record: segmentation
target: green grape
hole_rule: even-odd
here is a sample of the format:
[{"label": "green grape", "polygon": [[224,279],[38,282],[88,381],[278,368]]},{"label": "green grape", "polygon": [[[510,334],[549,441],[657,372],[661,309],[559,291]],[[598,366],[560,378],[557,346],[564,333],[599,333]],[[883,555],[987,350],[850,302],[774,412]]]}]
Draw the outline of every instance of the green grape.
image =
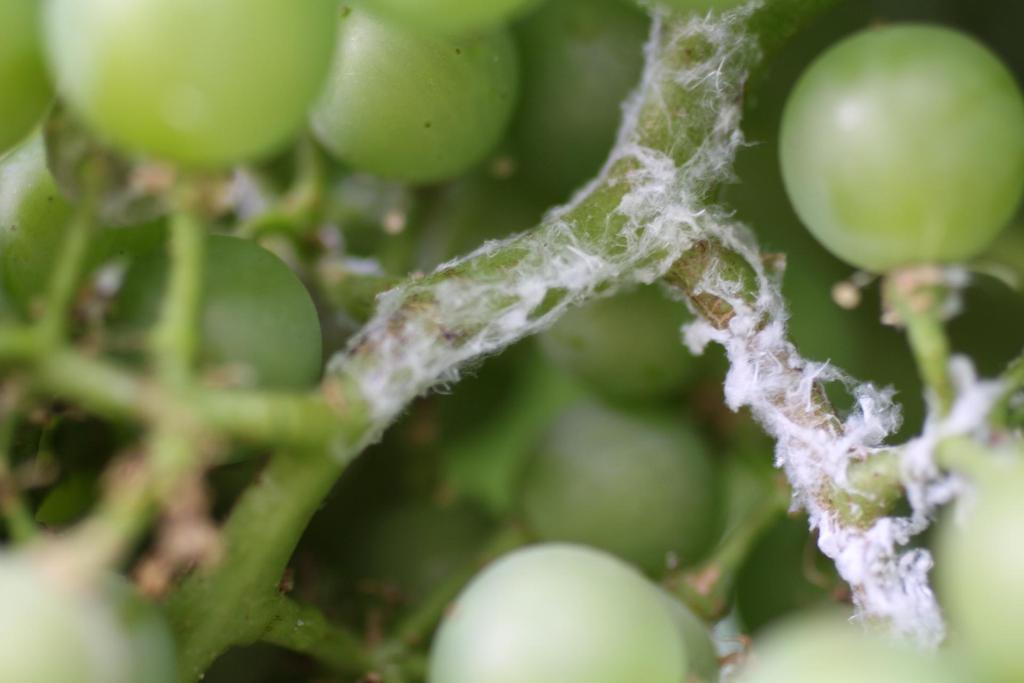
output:
[{"label": "green grape", "polygon": [[537,0],[357,0],[355,4],[385,19],[403,23],[418,30],[447,34],[464,34],[496,26],[535,4]]},{"label": "green grape", "polygon": [[867,30],[843,41],[818,58],[802,76],[785,107],[780,136],[781,162],[786,189],[802,221],[823,245],[845,261],[867,270],[882,271],[919,262],[964,260],[983,250],[1005,225],[1019,203],[1024,185],[1024,99],[1011,73],[983,45],[951,29],[906,24]]},{"label": "green grape", "polygon": [[523,85],[522,100],[513,125],[513,134],[523,175],[546,201],[562,201],[574,189],[597,173],[609,153],[621,118],[622,102],[639,81],[643,63],[643,45],[647,36],[648,21],[644,14],[621,0],[551,0],[521,23],[516,34],[523,63]]},{"label": "green grape", "polygon": [[[0,161],[0,282],[15,309],[23,316],[29,315],[35,308],[34,304],[46,290],[55,265],[55,256],[59,251],[74,211],[73,207],[60,193],[46,166],[46,157],[41,135],[33,135]],[[97,230],[90,244],[85,271],[89,273],[101,264],[111,259],[125,257],[151,247],[161,240],[164,231],[160,224],[150,223],[140,227]]]},{"label": "green grape", "polygon": [[1021,647],[1020,618],[1024,608],[1024,545],[1020,542],[1024,535],[1024,472],[1018,467],[1010,472],[1000,472],[979,482],[976,499],[965,524],[959,526],[949,519],[943,528],[937,553],[938,585],[956,637],[962,640],[979,662],[998,681],[1024,681],[1024,651]]},{"label": "green grape", "polygon": [[656,589],[630,567],[601,552],[580,547],[554,544],[529,547],[506,556],[486,568],[464,589],[442,623],[431,649],[428,683],[600,683],[679,683],[685,679],[687,656],[676,627]]},{"label": "green grape", "polygon": [[43,569],[23,557],[7,554],[0,556],[0,633],[0,680],[21,683],[169,683],[176,680],[173,643],[168,628],[154,608],[141,602],[121,582],[113,581],[102,590],[92,591],[60,583]]},{"label": "green grape", "polygon": [[444,437],[443,461],[445,486],[462,498],[476,501],[498,516],[509,516],[518,507],[524,470],[538,441],[550,428],[552,419],[585,397],[577,383],[549,363],[526,339],[497,358],[488,361],[477,376],[464,379],[450,396],[439,403]]},{"label": "green grape", "polygon": [[[320,326],[316,309],[305,286],[281,260],[254,242],[221,235],[212,235],[207,239],[201,321],[201,361],[207,370],[227,366],[240,372],[243,383],[277,389],[297,389],[309,387],[320,375],[322,359]],[[112,312],[112,333],[123,338],[138,340],[157,320],[169,268],[169,259],[162,249],[138,257],[126,273],[121,292]]]},{"label": "green grape", "polygon": [[28,134],[41,118],[52,97],[51,89],[45,69],[41,36],[39,0],[0,0],[0,104],[0,155]]},{"label": "green grape", "polygon": [[407,502],[362,522],[355,531],[355,538],[344,544],[344,557],[351,566],[349,570],[357,584],[370,580],[396,589],[404,600],[415,603],[428,595],[429,591],[475,558],[485,541],[491,525],[488,519],[472,508],[460,506],[441,507],[421,502]]},{"label": "green grape", "polygon": [[[113,149],[97,139],[88,126],[59,102],[49,112],[42,130],[47,159],[47,165],[59,191],[74,204],[88,201],[99,222],[111,227],[135,225],[160,218],[168,213],[171,192],[162,188],[150,187],[137,181],[145,175],[144,164]],[[101,169],[98,183],[96,169]]]},{"label": "green grape", "polygon": [[384,177],[415,182],[435,181],[458,175],[485,157],[498,143],[510,118],[518,87],[518,68],[515,47],[506,31],[454,39],[425,36],[379,20],[364,12],[344,11],[341,18],[335,62],[325,90],[312,113],[312,127],[319,141],[342,161],[358,169]]},{"label": "green grape", "polygon": [[83,119],[112,142],[127,149],[190,165],[219,166],[265,156],[285,144],[301,127],[309,107],[319,91],[330,64],[337,8],[336,0],[135,0],[126,3],[101,0],[54,0],[48,4],[45,22],[48,54],[62,95]]},{"label": "green grape", "polygon": [[678,392],[684,384],[696,374],[698,362],[682,345],[681,327],[689,317],[683,304],[669,300],[656,286],[643,286],[634,290],[591,302],[581,308],[571,310],[553,327],[540,336],[541,347],[551,359],[605,398],[626,402],[661,399]]},{"label": "green grape", "polygon": [[543,540],[582,543],[612,552],[654,573],[664,569],[668,555],[672,553],[684,566],[699,561],[715,540],[720,518],[716,495],[720,480],[706,448],[693,429],[673,419],[618,413],[596,405],[583,405],[563,415],[543,441],[525,473],[522,497],[523,514],[529,527]]},{"label": "green grape", "polygon": [[500,239],[536,226],[548,207],[538,201],[519,178],[497,178],[481,173],[474,173],[450,183],[439,191],[427,207],[419,225],[421,232],[418,247],[418,266],[426,272],[452,258],[468,253],[490,239]]},{"label": "green grape", "polygon": [[792,612],[827,603],[830,592],[815,575],[825,580],[835,581],[826,561],[814,546],[806,518],[783,518],[767,531],[753,547],[736,577],[736,607],[741,622],[748,631],[756,633],[767,625]]},{"label": "green grape", "polygon": [[67,225],[73,214],[73,208],[59,193],[46,165],[45,153],[41,136],[34,135],[0,161],[0,279],[12,302],[24,314],[29,311],[32,299],[45,291],[54,264],[54,254],[63,240]]},{"label": "green grape", "polygon": [[714,644],[711,639],[706,624],[674,596],[663,589],[659,589],[659,594],[673,619],[684,642],[688,657],[690,673],[685,683],[713,683],[720,680],[719,661]]},{"label": "green grape", "polygon": [[176,674],[177,664],[177,651],[171,630],[160,609],[137,594],[131,584],[119,577],[114,577],[108,584],[106,596],[113,608],[116,621],[127,639],[132,658],[131,674],[124,683],[173,683],[179,679]]},{"label": "green grape", "polygon": [[967,683],[956,661],[901,645],[877,633],[868,633],[839,614],[828,614],[801,617],[777,627],[756,644],[747,665],[736,679],[736,683],[914,683]]}]

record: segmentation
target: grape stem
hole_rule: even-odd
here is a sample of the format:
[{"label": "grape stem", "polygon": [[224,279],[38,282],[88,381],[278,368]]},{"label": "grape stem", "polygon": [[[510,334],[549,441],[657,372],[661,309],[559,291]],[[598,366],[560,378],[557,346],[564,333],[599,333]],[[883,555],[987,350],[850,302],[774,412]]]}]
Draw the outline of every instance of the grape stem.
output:
[{"label": "grape stem", "polygon": [[302,604],[280,595],[267,606],[272,612],[268,626],[260,638],[264,642],[276,645],[312,657],[336,673],[344,675],[359,675],[373,669],[373,660],[358,636],[346,629],[331,623],[319,610],[311,606]]},{"label": "grape stem", "polygon": [[187,208],[175,213],[170,230],[170,245],[172,266],[160,316],[151,336],[151,351],[159,382],[165,386],[180,389],[190,385],[198,344],[203,281],[205,228],[195,215]]},{"label": "grape stem", "polygon": [[942,309],[948,293],[941,270],[930,266],[895,271],[887,275],[883,283],[883,302],[895,315],[897,323],[905,327],[909,344],[921,377],[929,394],[929,398],[935,405],[940,415],[947,415],[955,399],[954,387],[949,372],[950,348],[943,322]]},{"label": "grape stem", "polygon": [[0,463],[0,514],[5,519],[8,532],[14,543],[23,543],[34,538],[38,531],[37,527],[20,492],[19,485],[12,469],[11,448],[19,416],[20,387],[8,385],[0,397]]},{"label": "grape stem", "polygon": [[698,616],[707,621],[714,621],[721,618],[729,607],[728,599],[740,568],[761,535],[787,511],[790,500],[789,487],[776,478],[773,485],[766,488],[764,496],[741,521],[729,529],[710,557],[695,568],[673,571],[663,580],[664,586],[692,609]]},{"label": "grape stem", "polygon": [[[397,404],[392,411],[355,412],[343,421],[349,426],[345,448],[334,448],[329,455],[309,453],[301,466],[278,455],[270,464],[260,481],[249,490],[232,512],[225,527],[226,553],[224,562],[209,573],[191,575],[169,600],[170,613],[180,642],[183,680],[195,680],[220,652],[239,641],[245,624],[265,625],[268,614],[262,606],[273,591],[302,532],[319,503],[352,456],[383,430],[402,408]],[[352,366],[395,374],[407,373],[407,368],[387,366],[387,351],[403,344],[401,321],[415,318],[428,326],[438,314],[430,297],[431,288],[506,277],[531,250],[545,250],[550,231],[538,230],[495,250],[464,261],[458,266],[417,281],[416,292],[388,325],[382,325],[365,343],[352,348],[348,361]],[[677,163],[684,163],[716,129],[718,118],[687,117],[688,104],[696,104],[708,94],[691,83],[678,83],[669,75],[668,82],[652,81],[638,97],[650,103],[637,116],[635,138],[643,145],[667,154]],[[588,239],[605,242],[608,249],[619,248],[615,211],[630,189],[630,180],[639,165],[626,157],[606,170],[603,181],[596,183],[563,220]],[[807,20],[834,4],[834,0],[773,0],[746,18],[746,27],[759,41],[764,53],[778,47]],[[362,395],[359,385],[336,373],[327,380],[324,393],[344,412],[379,397]],[[667,64],[686,64],[706,53],[709,47],[702,36],[690,43],[682,41],[660,46]],[[456,349],[474,328],[488,321],[461,320],[466,329],[442,330],[438,342]],[[451,365],[436,368],[435,381],[448,375]],[[751,67],[758,60],[746,52],[733,58],[748,60]],[[416,387],[401,400],[409,402],[422,387]],[[666,18],[684,25],[690,17]],[[478,350],[478,354],[501,350],[496,347]],[[715,188],[707,187],[704,192],[709,199]],[[469,354],[455,361],[470,360]]]},{"label": "grape stem", "polygon": [[324,191],[324,165],[320,150],[310,136],[304,136],[297,148],[295,159],[297,168],[295,181],[282,198],[267,210],[253,216],[238,227],[236,234],[241,237],[258,239],[270,235],[280,234],[289,235],[297,235],[315,225],[322,202]]},{"label": "grape stem", "polygon": [[360,432],[344,449],[329,456],[321,452],[282,451],[274,455],[257,481],[244,492],[223,529],[224,560],[210,571],[193,573],[180,585],[167,602],[168,612],[177,633],[180,673],[183,681],[195,681],[221,652],[234,645],[256,642],[265,634],[275,618],[279,599],[278,585],[301,534],[324,497],[356,451]]},{"label": "grape stem", "polygon": [[321,393],[299,394],[214,388],[193,386],[183,391],[169,391],[149,378],[139,377],[112,363],[72,349],[51,351],[41,342],[36,328],[0,328],[0,366],[15,366],[31,371],[31,380],[37,389],[54,397],[70,401],[97,415],[114,420],[134,420],[155,425],[167,411],[174,413],[206,432],[232,436],[253,445],[320,446],[331,441],[334,435],[360,420],[357,408],[351,403],[340,403],[329,399],[328,384]]},{"label": "grape stem", "polygon": [[47,294],[44,312],[38,323],[39,339],[47,348],[54,348],[63,343],[68,332],[68,322],[79,282],[82,276],[93,226],[94,210],[94,200],[91,195],[87,195],[77,208],[70,222],[56,262]]},{"label": "grape stem", "polygon": [[[122,476],[111,477],[96,512],[53,545],[53,558],[76,568],[85,576],[95,574],[122,561],[132,549],[135,541],[143,535],[160,507],[202,460],[203,433],[191,420],[189,412],[177,412],[162,404],[153,414],[153,429],[147,440],[144,461],[121,469]],[[157,384],[169,392],[186,390],[192,382],[192,368],[197,347],[204,261],[203,250],[205,228],[191,213],[183,211],[176,214],[171,227],[171,268],[167,292],[152,339],[152,354],[157,373]],[[73,250],[80,264],[84,256],[86,245],[84,238],[70,238],[64,251]],[[72,293],[80,269],[70,269],[76,280],[57,276],[54,290],[66,288]]]}]

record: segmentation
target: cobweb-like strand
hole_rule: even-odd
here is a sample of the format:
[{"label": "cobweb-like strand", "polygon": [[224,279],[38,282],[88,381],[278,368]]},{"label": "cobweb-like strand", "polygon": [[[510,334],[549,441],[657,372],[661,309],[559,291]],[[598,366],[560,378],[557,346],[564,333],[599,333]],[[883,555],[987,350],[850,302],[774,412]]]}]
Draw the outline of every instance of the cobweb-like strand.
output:
[{"label": "cobweb-like strand", "polygon": [[[647,50],[647,65],[638,94],[628,102],[618,143],[600,176],[564,206],[550,212],[536,230],[506,240],[490,242],[469,255],[440,266],[434,274],[381,295],[376,314],[345,352],[333,358],[330,369],[355,379],[378,421],[386,423],[414,397],[436,385],[454,381],[464,363],[498,351],[550,325],[570,307],[630,284],[655,282],[696,240],[717,232],[723,211],[704,207],[697,198],[730,177],[732,161],[743,140],[739,128],[742,86],[747,69],[756,59],[756,45],[740,30],[750,8],[718,19],[695,19],[669,33],[664,22],[656,18]],[[669,155],[637,143],[637,119],[647,103],[639,94],[651,95],[671,86],[692,93],[685,116],[708,124],[681,168]],[[680,43],[691,43],[711,52],[680,72],[668,73],[659,58]],[[598,220],[588,212],[589,206],[605,201],[608,196],[615,201]]]},{"label": "cobweb-like strand", "polygon": [[[850,584],[860,618],[887,623],[894,632],[930,647],[940,643],[945,632],[942,617],[927,579],[933,562],[926,549],[903,550],[911,538],[929,526],[934,510],[955,492],[959,482],[939,472],[932,457],[937,439],[974,429],[990,401],[977,401],[979,389],[965,392],[949,420],[931,423],[923,436],[906,448],[902,456],[903,481],[913,510],[909,517],[883,517],[864,527],[830,504],[837,490],[857,494],[846,476],[850,465],[883,450],[882,441],[900,426],[900,413],[890,391],[859,383],[831,365],[804,360],[785,336],[785,310],[775,278],[765,269],[747,233],[739,226],[727,226],[717,237],[746,258],[759,282],[756,300],[735,291],[735,282],[712,265],[698,289],[728,302],[735,312],[726,329],[718,329],[704,320],[692,324],[684,331],[687,344],[696,352],[712,341],[724,345],[731,365],[726,381],[726,401],[733,410],[748,405],[757,419],[776,440],[776,463],[784,470],[792,486],[795,505],[807,511],[822,551],[834,560],[841,577]],[[841,422],[823,408],[822,383],[842,382],[855,400],[853,411]]]},{"label": "cobweb-like strand", "polygon": [[[618,142],[601,175],[565,206],[551,212],[535,231],[487,244],[470,255],[440,266],[434,274],[382,294],[375,318],[331,364],[331,370],[353,380],[369,404],[375,422],[383,428],[414,398],[437,385],[455,381],[465,363],[495,352],[550,325],[570,307],[625,286],[656,281],[698,241],[711,240],[742,256],[756,275],[756,296],[719,261],[707,267],[696,289],[730,304],[734,314],[724,328],[703,320],[685,328],[685,341],[697,353],[710,341],[724,345],[731,363],[726,380],[726,400],[734,411],[747,405],[777,442],[776,459],[793,486],[794,504],[807,510],[823,551],[836,562],[840,574],[850,585],[861,617],[888,622],[894,630],[929,646],[942,640],[943,622],[927,578],[932,561],[926,550],[903,550],[910,538],[927,526],[934,509],[956,489],[958,482],[939,473],[931,457],[937,437],[977,429],[977,395],[991,392],[965,379],[961,400],[948,421],[931,421],[924,435],[906,450],[903,473],[913,511],[908,518],[882,518],[865,527],[848,521],[829,505],[829,492],[852,490],[846,474],[851,463],[871,456],[900,424],[900,413],[889,391],[856,382],[832,365],[804,360],[786,337],[786,314],[778,273],[767,271],[753,235],[725,210],[707,203],[710,190],[730,179],[733,160],[743,141],[739,126],[743,83],[758,54],[756,42],[744,29],[758,2],[738,10],[679,23],[655,17],[642,85],[628,104]],[[823,405],[822,383],[843,382],[855,400],[855,409],[842,421]],[[678,149],[660,151],[644,143],[652,121],[669,131]]]}]

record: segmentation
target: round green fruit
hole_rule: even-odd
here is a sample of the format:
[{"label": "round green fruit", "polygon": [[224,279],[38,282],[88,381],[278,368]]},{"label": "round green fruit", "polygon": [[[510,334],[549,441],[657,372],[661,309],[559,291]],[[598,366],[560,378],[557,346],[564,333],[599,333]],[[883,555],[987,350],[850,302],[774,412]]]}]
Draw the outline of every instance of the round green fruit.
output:
[{"label": "round green fruit", "polygon": [[458,597],[442,623],[431,650],[428,678],[429,683],[616,683],[639,681],[646,683],[679,683],[686,678],[687,656],[678,631],[657,590],[631,568],[612,557],[597,551],[570,545],[543,545],[526,548],[501,558],[480,573]]},{"label": "round green fruit", "polygon": [[59,193],[55,183],[47,168],[42,136],[34,135],[0,161],[0,279],[11,300],[23,314],[28,312],[33,298],[45,292],[52,270],[55,252],[59,248],[74,209]]},{"label": "round green fruit", "polygon": [[25,137],[42,117],[52,98],[51,90],[44,63],[41,35],[40,10],[42,3],[38,0],[0,0],[0,104],[0,154]]},{"label": "round green fruit", "polygon": [[698,362],[682,345],[682,327],[689,317],[684,304],[669,300],[656,286],[650,285],[591,302],[570,311],[553,327],[540,336],[541,347],[554,362],[564,368],[602,396],[617,401],[632,402],[662,399],[678,392],[696,373]]},{"label": "round green fruit", "polygon": [[665,590],[659,588],[659,593],[683,640],[689,661],[689,674],[685,683],[714,683],[720,680],[719,658],[706,624],[674,596]]},{"label": "round green fruit", "polygon": [[913,649],[909,646],[901,646],[879,634],[866,633],[863,628],[838,615],[805,616],[775,628],[757,643],[746,667],[735,680],[739,683],[866,683],[966,683],[967,679],[961,677],[955,666],[934,654]]},{"label": "round green fruit", "polygon": [[484,173],[472,173],[447,184],[434,195],[423,211],[420,226],[417,265],[427,273],[444,262],[461,255],[468,254],[488,240],[501,239],[536,226],[548,207],[539,201],[518,178],[496,178]]},{"label": "round green fruit", "polygon": [[[319,378],[322,362],[322,346],[319,319],[309,292],[295,274],[278,258],[252,241],[220,235],[212,235],[207,238],[201,318],[200,360],[206,370],[228,367],[237,370],[242,383],[269,389],[301,389],[309,387]],[[169,259],[162,249],[137,258],[127,272],[112,313],[112,328],[115,334],[139,345],[143,336],[157,320],[169,269]]]},{"label": "round green fruit", "polygon": [[581,543],[609,551],[652,572],[664,570],[670,556],[685,566],[700,560],[715,540],[721,522],[717,499],[719,476],[706,448],[694,430],[674,419],[614,412],[598,405],[583,405],[562,416],[543,441],[526,471],[522,494],[522,509],[526,523],[542,540]]},{"label": "round green fruit", "polygon": [[914,263],[958,261],[975,256],[993,240],[1015,211],[1024,190],[1024,98],[1012,74],[991,52],[970,37],[950,29],[919,25],[899,25],[863,31],[841,42],[819,57],[801,78],[786,104],[780,135],[781,163],[786,189],[801,220],[823,245],[843,260],[869,271],[884,271]]},{"label": "round green fruit", "polygon": [[143,603],[119,582],[114,582],[100,591],[63,584],[47,573],[47,568],[22,557],[3,555],[0,559],[0,600],[4,606],[0,613],[0,680],[22,683],[171,683],[176,680],[174,647],[169,630],[155,608]]},{"label": "round green fruit", "polygon": [[[31,316],[49,285],[55,264],[75,209],[60,193],[47,167],[42,136],[37,134],[30,137],[0,161],[0,282],[15,310],[23,316]],[[128,228],[94,230],[91,240],[84,270],[87,275],[101,264],[112,259],[129,257],[158,243],[163,235],[163,227],[155,222]]]},{"label": "round green fruit", "polygon": [[62,95],[80,116],[104,137],[126,149],[189,165],[220,166],[264,156],[284,145],[301,127],[327,73],[332,52],[337,8],[336,0],[135,0],[126,3],[103,0],[54,0],[48,3],[45,22],[48,53]]},{"label": "round green fruit", "polygon": [[392,508],[361,523],[345,553],[356,583],[361,584],[368,580],[396,589],[404,600],[414,602],[421,600],[453,573],[461,569],[475,558],[486,540],[491,526],[488,519],[471,508],[458,506],[444,507],[418,502],[410,502]]},{"label": "round green fruit", "polygon": [[936,563],[939,588],[956,638],[963,642],[982,668],[999,681],[1024,680],[1024,651],[1021,647],[1020,616],[1024,611],[1024,545],[1020,542],[1024,534],[1024,471],[1018,468],[1011,472],[985,478],[979,483],[975,500],[964,525],[955,525],[955,518],[947,521],[940,539]]},{"label": "round green fruit", "polygon": [[644,14],[621,0],[550,0],[524,20],[515,30],[523,65],[522,97],[512,130],[522,174],[540,196],[549,201],[562,201],[572,191],[597,173],[607,157],[622,116],[622,102],[638,83],[643,65],[643,46],[647,36],[649,22]]},{"label": "round green fruit", "polygon": [[500,141],[514,106],[518,84],[518,61],[510,35],[502,31],[455,39],[422,35],[404,27],[386,23],[365,12],[345,10],[342,15],[334,64],[326,88],[312,114],[313,133],[337,158],[359,170],[388,178],[414,182],[436,181],[456,176],[483,159]]}]

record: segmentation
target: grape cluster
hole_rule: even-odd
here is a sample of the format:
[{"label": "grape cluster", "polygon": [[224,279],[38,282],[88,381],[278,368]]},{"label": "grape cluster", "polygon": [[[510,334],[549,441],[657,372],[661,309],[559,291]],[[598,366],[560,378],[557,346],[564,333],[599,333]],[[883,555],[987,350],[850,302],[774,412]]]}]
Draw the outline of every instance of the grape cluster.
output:
[{"label": "grape cluster", "polygon": [[[959,311],[967,269],[993,287],[1024,272],[1024,239],[1012,225],[1024,194],[1024,100],[1012,62],[964,30],[923,22],[868,23],[839,14],[746,85],[747,137],[778,142],[743,151],[734,187],[699,188],[716,220],[737,212],[792,261],[766,254],[753,271],[720,238],[702,231],[661,282],[600,283],[555,324],[480,367],[449,397],[421,397],[385,436],[374,431],[386,397],[360,397],[323,360],[338,351],[355,367],[381,343],[397,355],[423,342],[401,324],[439,304],[418,281],[464,293],[472,277],[497,280],[523,257],[514,240],[492,250],[484,242],[530,229],[550,206],[590,187],[600,201],[569,205],[616,254],[631,248],[621,221],[633,181],[652,169],[615,146],[624,103],[643,94],[659,107],[632,110],[652,164],[683,165],[703,121],[643,70],[663,26],[746,26],[759,37],[790,32],[778,18],[826,0],[289,0],[0,0],[0,510],[5,526],[0,564],[0,680],[15,683],[119,683],[184,680],[309,680],[350,675],[387,683],[662,683],[736,681],[1010,682],[1024,680],[1017,615],[1024,610],[1021,360],[997,382],[979,382],[952,353],[944,325]],[[935,653],[886,637],[886,623],[849,623],[867,600],[841,560],[842,579],[815,548],[804,517],[786,517],[792,492],[771,466],[772,447],[749,417],[723,406],[719,357],[694,358],[682,346],[693,330],[760,339],[771,321],[746,319],[729,301],[753,300],[780,277],[794,290],[792,330],[800,343],[925,400],[906,411],[907,427],[924,433],[908,447],[858,449],[834,490],[799,491],[866,535],[950,502],[963,503],[911,557],[920,573],[936,551],[936,593],[949,619],[950,639]],[[793,430],[842,441],[843,416],[857,410],[813,378],[797,387],[770,382],[799,367],[775,345],[750,352],[780,375],[727,378],[758,385],[769,401],[809,397]],[[1002,366],[1024,338],[1004,325],[994,334],[963,334],[979,366]],[[371,334],[357,334],[383,293],[400,283],[412,294]],[[429,322],[431,338],[455,348],[483,325],[453,317]],[[1021,320],[1020,299],[1001,287],[985,318]],[[266,539],[236,533],[230,521],[235,510],[264,514]],[[276,651],[226,650],[256,642],[285,646],[312,658],[298,663]],[[683,70],[710,49],[695,40],[668,63]],[[569,296],[553,287],[529,312],[541,319]],[[879,317],[908,331],[910,355],[876,324]],[[883,311],[858,304],[874,279],[882,280]],[[712,132],[742,146],[728,116]],[[685,215],[657,217],[689,225],[703,212],[687,203]],[[264,592],[249,597],[245,581],[269,578]],[[219,620],[196,618],[223,596]],[[347,468],[352,443],[370,452]],[[483,245],[477,262],[450,261]],[[728,172],[703,158],[715,180]],[[135,587],[115,571],[130,564]],[[712,63],[707,80],[729,74]]]}]

